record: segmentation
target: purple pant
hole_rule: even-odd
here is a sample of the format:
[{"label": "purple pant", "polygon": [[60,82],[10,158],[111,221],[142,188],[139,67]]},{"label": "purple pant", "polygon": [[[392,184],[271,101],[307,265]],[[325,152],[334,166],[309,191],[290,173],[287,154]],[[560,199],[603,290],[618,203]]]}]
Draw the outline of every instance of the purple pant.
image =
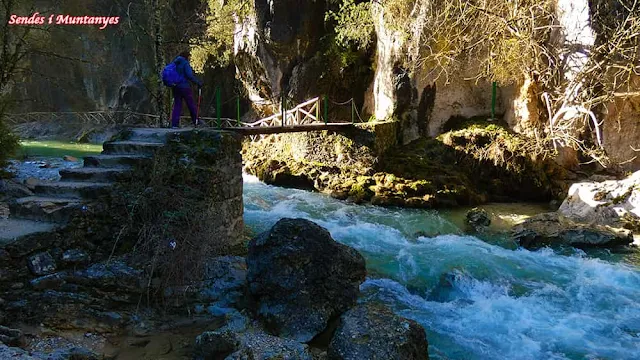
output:
[{"label": "purple pant", "polygon": [[173,89],[174,104],[171,119],[172,127],[179,127],[180,116],[182,112],[182,106],[183,98],[186,102],[194,125],[196,122],[196,106],[193,97],[192,91],[190,87],[185,88],[181,88],[176,86]]}]

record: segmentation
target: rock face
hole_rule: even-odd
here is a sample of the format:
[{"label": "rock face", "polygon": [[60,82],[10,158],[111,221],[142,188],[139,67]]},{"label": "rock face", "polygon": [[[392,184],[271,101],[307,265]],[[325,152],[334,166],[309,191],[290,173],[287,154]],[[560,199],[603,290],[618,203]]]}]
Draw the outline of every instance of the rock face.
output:
[{"label": "rock face", "polygon": [[259,331],[240,334],[229,331],[213,331],[211,332],[206,332],[197,337],[196,342],[196,354],[194,358],[198,360],[217,359],[233,360],[250,359],[273,360],[311,360],[312,357],[308,350],[307,345],[301,344],[295,341],[272,336]]},{"label": "rock face", "polygon": [[266,99],[277,99],[284,93],[294,69],[300,62],[309,59],[316,51],[323,28],[325,3],[321,1],[313,2],[294,0],[280,0],[272,1],[260,0],[255,2],[255,14],[248,18],[241,24],[237,24],[234,46],[235,62],[244,85],[248,91],[250,100],[255,101]]},{"label": "rock face", "polygon": [[559,212],[570,219],[581,222],[615,226],[621,226],[625,222],[640,220],[640,170],[627,178],[619,181],[611,180],[600,182],[586,182],[573,184],[570,188],[568,195],[560,207]]},{"label": "rock face", "polygon": [[428,352],[428,345],[424,328],[414,321],[397,316],[385,307],[378,305],[360,305],[343,314],[341,318],[341,323],[338,327],[329,345],[328,360],[392,359],[403,360],[424,360],[429,359]]},{"label": "rock face", "polygon": [[[608,104],[603,120],[603,145],[608,154],[614,162],[621,163],[621,167],[626,170],[636,170],[640,168],[640,158],[637,151],[640,147],[640,123],[637,118],[640,118],[640,95],[628,97],[619,98]],[[637,92],[640,88],[640,76],[635,75],[630,82],[630,88]]]},{"label": "rock face", "polygon": [[246,262],[244,258],[236,256],[224,256],[213,259],[207,266],[204,280],[197,291],[196,296],[197,300],[204,303],[211,304],[221,309],[237,307],[242,308],[245,304],[245,293],[247,270]]},{"label": "rock face", "polygon": [[578,224],[557,213],[545,213],[530,218],[513,229],[512,238],[522,247],[533,249],[549,245],[567,245],[577,247],[611,247],[628,245],[633,242],[632,234],[629,230],[617,229],[606,226]]},{"label": "rock face", "polygon": [[302,219],[281,219],[271,229],[250,241],[247,260],[248,270],[247,278],[255,312],[265,325],[267,330],[276,335],[291,338],[301,342],[308,342],[324,330],[331,319],[338,316],[355,304],[359,291],[359,285],[364,281],[366,274],[364,258],[354,249],[334,241],[327,230],[309,221]]},{"label": "rock face", "polygon": [[242,193],[243,189],[242,172],[241,139],[233,133],[201,130],[203,131],[186,131],[170,132],[165,135],[169,152],[173,154],[178,154],[188,161],[190,166],[197,168],[202,193],[206,194],[209,205],[205,210],[206,217],[200,240],[227,246],[237,245],[240,241],[244,225],[243,220],[243,206]]}]

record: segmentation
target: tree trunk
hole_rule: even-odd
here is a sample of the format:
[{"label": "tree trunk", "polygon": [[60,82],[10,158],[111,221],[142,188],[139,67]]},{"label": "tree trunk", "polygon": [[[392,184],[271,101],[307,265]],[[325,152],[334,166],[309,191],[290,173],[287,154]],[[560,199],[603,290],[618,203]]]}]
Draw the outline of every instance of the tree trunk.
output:
[{"label": "tree trunk", "polygon": [[165,65],[165,60],[163,44],[162,27],[162,5],[163,0],[152,0],[152,25],[154,40],[155,64],[155,69],[158,76],[157,92],[155,93],[157,110],[159,117],[159,124],[155,124],[161,126],[167,124],[168,119],[165,95],[165,88],[162,82],[160,75]]}]

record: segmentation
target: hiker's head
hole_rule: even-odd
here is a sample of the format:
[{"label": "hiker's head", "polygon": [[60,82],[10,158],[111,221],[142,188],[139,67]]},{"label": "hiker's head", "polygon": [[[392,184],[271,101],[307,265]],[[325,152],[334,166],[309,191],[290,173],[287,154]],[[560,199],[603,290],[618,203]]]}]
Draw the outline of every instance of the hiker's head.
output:
[{"label": "hiker's head", "polygon": [[186,60],[190,60],[190,51],[183,51],[178,55],[180,56],[186,59]]}]

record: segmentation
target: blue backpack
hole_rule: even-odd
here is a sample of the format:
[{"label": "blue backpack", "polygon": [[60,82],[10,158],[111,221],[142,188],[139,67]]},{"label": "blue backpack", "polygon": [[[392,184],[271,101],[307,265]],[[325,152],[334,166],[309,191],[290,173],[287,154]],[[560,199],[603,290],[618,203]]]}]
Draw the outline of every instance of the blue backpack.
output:
[{"label": "blue backpack", "polygon": [[173,87],[180,83],[184,81],[183,77],[178,71],[175,62],[172,62],[166,66],[162,72],[161,77],[163,82],[165,86],[169,87]]}]

